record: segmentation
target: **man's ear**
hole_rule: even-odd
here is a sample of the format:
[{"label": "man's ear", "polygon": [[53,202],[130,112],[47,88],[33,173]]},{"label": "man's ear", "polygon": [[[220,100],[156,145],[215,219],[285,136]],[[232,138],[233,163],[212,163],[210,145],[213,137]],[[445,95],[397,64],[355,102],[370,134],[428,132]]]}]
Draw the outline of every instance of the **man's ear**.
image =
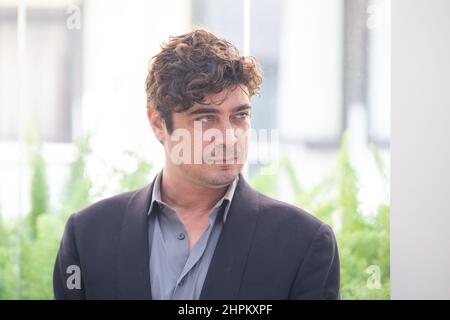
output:
[{"label": "man's ear", "polygon": [[157,139],[162,143],[165,141],[167,132],[165,127],[165,123],[160,113],[154,108],[149,107],[148,109],[147,107],[147,116],[151,127]]}]

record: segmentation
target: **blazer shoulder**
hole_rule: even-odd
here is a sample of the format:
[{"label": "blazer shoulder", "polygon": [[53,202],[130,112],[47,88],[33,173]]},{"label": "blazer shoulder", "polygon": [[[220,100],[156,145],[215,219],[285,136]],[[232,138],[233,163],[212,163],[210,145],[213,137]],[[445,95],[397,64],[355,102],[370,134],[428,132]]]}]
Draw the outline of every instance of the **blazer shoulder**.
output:
[{"label": "blazer shoulder", "polygon": [[311,234],[315,234],[325,223],[304,209],[287,203],[270,197],[260,193],[258,193],[260,206],[259,210],[261,215],[264,220],[268,221],[273,225],[281,225],[284,227],[291,229],[298,229],[311,232]]},{"label": "blazer shoulder", "polygon": [[72,218],[77,225],[84,225],[98,222],[99,223],[117,220],[117,219],[121,219],[122,215],[125,213],[130,201],[138,194],[145,191],[148,187],[147,185],[146,187],[122,193],[100,200],[88,206],[73,214],[72,213]]}]

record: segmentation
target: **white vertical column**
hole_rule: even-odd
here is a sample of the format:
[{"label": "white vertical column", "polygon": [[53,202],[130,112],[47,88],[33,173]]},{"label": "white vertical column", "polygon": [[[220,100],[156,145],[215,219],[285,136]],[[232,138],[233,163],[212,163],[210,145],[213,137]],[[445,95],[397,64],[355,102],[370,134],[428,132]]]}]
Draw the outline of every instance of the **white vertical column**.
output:
[{"label": "white vertical column", "polygon": [[251,32],[251,0],[243,0],[243,51],[242,55],[246,56],[250,55]]},{"label": "white vertical column", "polygon": [[[26,53],[27,5],[27,0],[20,0],[17,7],[17,52],[18,74],[18,88],[17,92],[18,106],[18,123],[19,127],[18,160],[18,211],[17,220],[19,233],[21,232],[22,220],[24,181],[24,168],[26,163],[25,156],[25,147],[24,143],[25,137],[25,127],[24,122],[26,110],[26,76],[27,72],[26,57]],[[20,236],[17,234],[16,243],[16,265],[17,269],[16,278],[16,298],[21,299],[21,247]]]},{"label": "white vertical column", "polygon": [[390,13],[390,0],[372,0],[367,9],[367,27],[369,31],[369,43],[368,48],[370,51],[368,81],[369,86],[368,95],[368,100],[371,123],[371,133],[372,137],[379,141],[389,141],[390,137],[390,125],[391,121],[390,116],[391,82],[391,72],[391,42],[390,33],[391,35],[390,24],[391,20]]},{"label": "white vertical column", "polygon": [[392,199],[391,222],[391,282],[393,299],[450,299],[450,166],[450,126],[450,36],[450,0],[394,0],[392,4],[392,120]]},{"label": "white vertical column", "polygon": [[301,139],[333,139],[339,133],[342,103],[343,23],[343,4],[341,0],[286,0],[282,17],[279,84],[279,126],[281,130],[281,135]]}]

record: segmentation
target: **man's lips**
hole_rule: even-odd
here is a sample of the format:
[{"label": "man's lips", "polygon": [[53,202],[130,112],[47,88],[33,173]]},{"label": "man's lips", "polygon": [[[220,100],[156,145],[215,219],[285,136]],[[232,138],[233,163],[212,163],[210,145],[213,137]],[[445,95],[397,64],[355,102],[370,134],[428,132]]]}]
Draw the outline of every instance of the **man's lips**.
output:
[{"label": "man's lips", "polygon": [[211,158],[210,160],[214,162],[227,162],[234,161],[238,160],[238,157],[234,157],[230,158]]}]

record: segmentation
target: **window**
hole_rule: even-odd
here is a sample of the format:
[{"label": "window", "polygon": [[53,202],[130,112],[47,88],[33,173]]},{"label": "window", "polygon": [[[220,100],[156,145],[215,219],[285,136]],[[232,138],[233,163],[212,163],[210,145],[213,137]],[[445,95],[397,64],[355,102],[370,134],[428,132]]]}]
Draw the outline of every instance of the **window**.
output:
[{"label": "window", "polygon": [[[0,67],[2,71],[0,79],[0,140],[16,141],[19,136],[20,124],[26,127],[30,126],[39,133],[43,140],[51,142],[71,142],[79,114],[79,108],[81,89],[81,30],[71,29],[66,28],[66,7],[57,8],[33,7],[27,8],[24,33],[24,54],[19,67],[18,54],[18,40],[17,7],[0,9]],[[19,115],[19,80],[21,88],[20,99],[23,99],[23,115]],[[26,76],[19,79],[21,66],[26,69]]]}]

